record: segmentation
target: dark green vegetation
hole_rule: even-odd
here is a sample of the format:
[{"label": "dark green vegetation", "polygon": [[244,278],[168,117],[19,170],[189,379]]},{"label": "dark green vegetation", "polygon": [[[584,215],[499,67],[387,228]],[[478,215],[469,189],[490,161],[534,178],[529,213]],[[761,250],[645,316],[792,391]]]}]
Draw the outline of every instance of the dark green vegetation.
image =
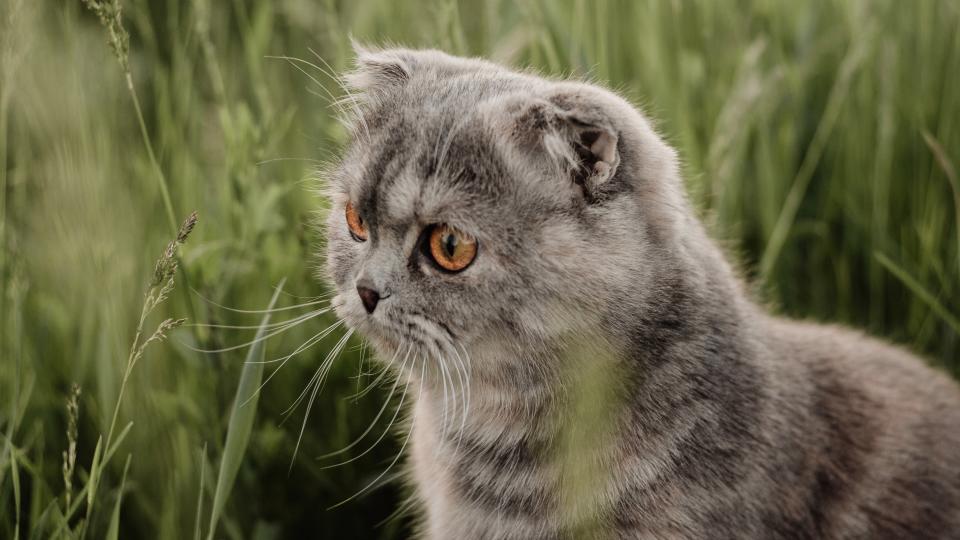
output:
[{"label": "dark green vegetation", "polygon": [[[287,279],[276,305],[288,306],[327,292],[313,277],[315,247],[321,240],[309,223],[322,204],[308,189],[319,160],[331,159],[345,139],[329,99],[342,93],[333,78],[311,64],[343,71],[352,60],[347,36],[374,43],[396,42],[480,55],[553,73],[587,74],[622,91],[657,119],[660,131],[680,149],[690,191],[712,229],[740,259],[760,298],[789,315],[850,324],[909,346],[957,375],[960,370],[960,10],[956,1],[745,1],[729,2],[497,1],[126,0],[121,24],[129,31],[129,57],[115,25],[115,48],[96,15],[77,0],[0,0],[0,537],[39,537],[76,535],[178,538],[207,537],[213,508],[223,504],[215,537],[294,537],[297,530],[331,538],[403,537],[408,523],[402,519],[374,528],[398,507],[401,494],[395,483],[327,512],[382,472],[400,446],[389,435],[373,452],[345,466],[324,470],[315,456],[339,449],[365,430],[388,393],[381,389],[356,402],[346,399],[372,379],[357,380],[362,342],[351,338],[314,404],[296,454],[305,401],[280,423],[343,331],[334,332],[280,370],[254,402],[233,411],[245,357],[278,358],[335,321],[322,316],[268,340],[266,350],[197,353],[191,347],[217,349],[251,340],[256,330],[195,327],[190,323],[258,325],[262,319],[217,308],[264,309],[282,278]],[[167,317],[190,319],[164,342],[151,344],[130,371],[127,363],[156,259],[192,209],[201,220],[179,254],[175,289],[146,319],[146,337]],[[67,404],[77,383],[76,460],[69,506],[62,465],[71,430]],[[107,438],[125,374],[129,371],[111,443],[116,454],[96,452],[99,437]],[[274,313],[274,323],[307,310]],[[77,510],[68,521],[60,517],[70,505]]]}]

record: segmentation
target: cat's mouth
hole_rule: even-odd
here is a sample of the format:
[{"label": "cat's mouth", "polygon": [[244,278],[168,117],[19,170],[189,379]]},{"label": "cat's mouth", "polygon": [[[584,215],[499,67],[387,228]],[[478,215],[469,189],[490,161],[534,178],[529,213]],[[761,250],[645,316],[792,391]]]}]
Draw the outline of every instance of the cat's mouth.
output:
[{"label": "cat's mouth", "polygon": [[435,320],[422,311],[415,308],[396,306],[382,306],[372,315],[365,312],[358,302],[338,302],[342,306],[337,309],[337,314],[345,323],[371,342],[383,356],[393,356],[401,354],[408,354],[438,358],[448,357],[459,353],[460,344],[456,332],[446,323]]}]

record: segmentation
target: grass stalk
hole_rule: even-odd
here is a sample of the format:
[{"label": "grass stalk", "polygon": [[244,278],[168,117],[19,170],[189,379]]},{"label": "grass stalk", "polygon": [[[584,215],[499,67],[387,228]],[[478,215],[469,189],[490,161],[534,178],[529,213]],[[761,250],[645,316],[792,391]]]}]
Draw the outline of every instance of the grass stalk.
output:
[{"label": "grass stalk", "polygon": [[169,192],[167,179],[154,153],[152,141],[147,128],[139,98],[136,91],[129,62],[129,35],[123,25],[122,16],[122,5],[119,0],[82,0],[87,7],[97,15],[108,34],[108,42],[122,70],[128,92],[133,102],[142,139],[148,155],[149,160],[157,178],[171,232],[176,233],[177,229],[176,215]]},{"label": "grass stalk", "polygon": [[849,90],[852,78],[860,66],[872,44],[872,32],[869,28],[864,31],[864,37],[853,45],[838,69],[837,77],[830,92],[826,107],[791,187],[766,246],[759,264],[761,277],[768,278],[773,270],[785,244],[804,196],[809,186],[840,113]]},{"label": "grass stalk", "polygon": [[925,131],[923,135],[924,140],[947,179],[952,193],[954,206],[953,211],[955,220],[957,248],[957,268],[960,272],[960,179],[954,166],[943,147],[930,133]]},{"label": "grass stalk", "polygon": [[244,455],[246,451],[255,418],[264,367],[263,363],[265,344],[261,339],[267,332],[270,316],[269,310],[273,309],[284,285],[285,279],[276,288],[263,317],[255,338],[255,343],[250,347],[242,371],[228,426],[227,435],[221,460],[207,534],[207,540],[213,540],[217,525],[228,497],[232,489]]},{"label": "grass stalk", "polygon": [[877,252],[875,256],[879,263],[889,270],[895,277],[903,283],[937,315],[952,328],[954,332],[960,334],[960,318],[954,315],[938,300],[936,296],[925,287],[911,274],[893,261],[883,253]]},{"label": "grass stalk", "polygon": [[133,82],[130,70],[126,69],[124,74],[127,88],[135,109],[137,119],[144,146],[147,152],[149,160],[157,178],[169,225],[172,231],[176,231],[177,229],[174,206],[173,206],[166,177],[155,155],[151,138],[147,129],[139,99]]},{"label": "grass stalk", "polygon": [[100,460],[101,449],[110,449],[122,402],[129,380],[134,368],[150,344],[164,340],[170,333],[184,323],[185,319],[166,319],[158,325],[150,336],[144,340],[144,327],[148,316],[167,299],[174,288],[174,280],[178,267],[176,251],[187,240],[197,221],[197,215],[195,211],[180,226],[175,237],[167,246],[155,265],[153,278],[146,293],[133,340],[131,344],[120,386],[105,441],[101,439],[98,443],[90,471],[86,517],[82,523],[80,538],[84,537],[91,518],[102,473],[106,462]]}]

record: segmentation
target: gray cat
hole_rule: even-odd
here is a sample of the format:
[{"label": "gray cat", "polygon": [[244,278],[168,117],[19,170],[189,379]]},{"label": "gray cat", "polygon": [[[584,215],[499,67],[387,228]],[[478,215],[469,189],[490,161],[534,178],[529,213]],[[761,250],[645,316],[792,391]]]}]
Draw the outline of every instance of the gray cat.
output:
[{"label": "gray cat", "polygon": [[960,390],[955,382],[906,351],[849,330],[775,318],[753,303],[718,247],[709,238],[683,193],[675,152],[657,136],[644,116],[618,95],[588,83],[549,80],[481,60],[456,58],[436,51],[358,49],[357,68],[345,77],[357,112],[349,120],[354,138],[325,186],[334,204],[327,220],[327,277],[337,286],[337,315],[367,338],[393,368],[410,409],[410,430],[404,441],[410,479],[420,508],[419,535],[433,539],[641,538],[960,538]]}]

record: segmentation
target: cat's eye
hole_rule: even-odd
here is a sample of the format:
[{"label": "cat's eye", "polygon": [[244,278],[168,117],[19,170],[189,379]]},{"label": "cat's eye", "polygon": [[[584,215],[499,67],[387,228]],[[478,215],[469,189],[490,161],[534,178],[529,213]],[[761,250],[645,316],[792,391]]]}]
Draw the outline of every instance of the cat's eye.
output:
[{"label": "cat's eye", "polygon": [[365,223],[351,202],[347,202],[345,210],[346,219],[351,236],[357,241],[360,242],[366,241],[368,236]]},{"label": "cat's eye", "polygon": [[474,238],[451,226],[442,224],[433,227],[429,234],[428,245],[428,252],[432,259],[441,269],[451,272],[458,272],[467,268],[475,259],[477,252],[477,242]]}]

